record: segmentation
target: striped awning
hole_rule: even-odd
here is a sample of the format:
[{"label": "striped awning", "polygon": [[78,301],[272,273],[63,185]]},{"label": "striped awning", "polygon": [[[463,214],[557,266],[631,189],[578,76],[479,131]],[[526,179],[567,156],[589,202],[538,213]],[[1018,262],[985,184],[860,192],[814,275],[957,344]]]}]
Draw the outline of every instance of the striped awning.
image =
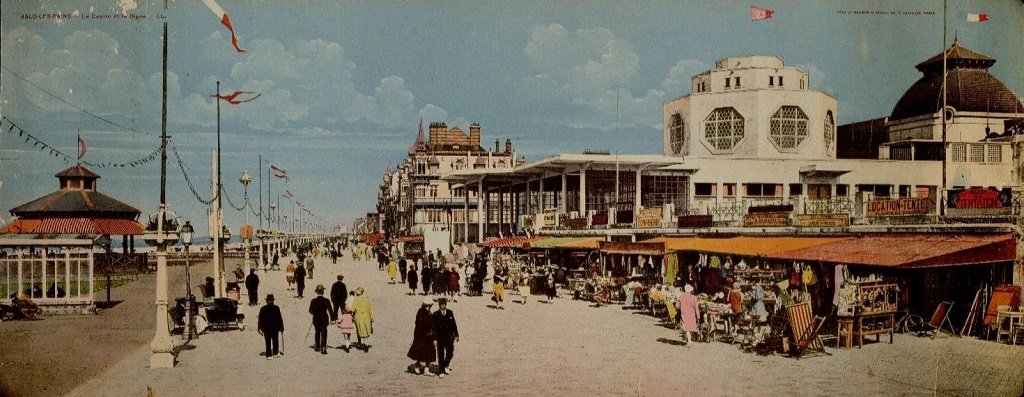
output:
[{"label": "striped awning", "polygon": [[55,234],[120,235],[140,235],[144,233],[144,226],[136,221],[128,219],[100,219],[78,218],[47,218],[39,220],[22,219],[0,228],[0,233],[47,234]]},{"label": "striped awning", "polygon": [[493,248],[522,248],[524,243],[530,242],[537,239],[526,236],[510,236],[508,237],[498,238],[480,243],[479,246]]}]

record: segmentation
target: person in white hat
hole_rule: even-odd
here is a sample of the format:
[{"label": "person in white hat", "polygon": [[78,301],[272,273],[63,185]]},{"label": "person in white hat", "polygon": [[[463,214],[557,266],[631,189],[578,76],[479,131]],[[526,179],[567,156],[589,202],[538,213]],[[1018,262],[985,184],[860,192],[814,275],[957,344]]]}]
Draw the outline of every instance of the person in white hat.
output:
[{"label": "person in white hat", "polygon": [[436,356],[434,348],[431,322],[431,307],[433,303],[432,299],[428,296],[423,299],[422,304],[416,315],[413,341],[406,356],[415,361],[412,371],[417,374],[424,374],[431,375],[428,369],[430,363],[436,361]]}]

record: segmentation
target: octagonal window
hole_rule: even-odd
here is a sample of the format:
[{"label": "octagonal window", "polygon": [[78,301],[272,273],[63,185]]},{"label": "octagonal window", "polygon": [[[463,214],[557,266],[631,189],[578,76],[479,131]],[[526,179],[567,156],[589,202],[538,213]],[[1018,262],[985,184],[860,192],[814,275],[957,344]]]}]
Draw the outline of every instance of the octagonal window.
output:
[{"label": "octagonal window", "polygon": [[770,119],[769,139],[781,150],[794,150],[806,139],[808,134],[807,125],[808,117],[798,106],[781,106]]},{"label": "octagonal window", "polygon": [[715,108],[704,120],[704,137],[713,150],[722,151],[728,151],[734,149],[736,145],[744,136],[744,118],[733,107]]}]

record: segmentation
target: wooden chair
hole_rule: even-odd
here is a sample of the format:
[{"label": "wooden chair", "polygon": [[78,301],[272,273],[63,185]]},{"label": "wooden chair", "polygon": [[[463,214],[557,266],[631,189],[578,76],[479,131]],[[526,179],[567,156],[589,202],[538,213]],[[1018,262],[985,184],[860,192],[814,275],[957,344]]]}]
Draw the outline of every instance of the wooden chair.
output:
[{"label": "wooden chair", "polygon": [[923,332],[933,338],[941,331],[943,327],[948,325],[948,331],[953,335],[958,335],[954,326],[949,318],[949,313],[953,306],[953,302],[943,301],[945,302],[940,302],[928,323],[924,325],[928,328]]},{"label": "wooden chair", "polygon": [[794,356],[798,358],[806,351],[809,350],[823,354],[831,355],[825,351],[824,344],[818,334],[825,320],[824,317],[812,315],[810,303],[805,302],[786,306],[786,315],[789,322],[794,344],[792,348]]}]

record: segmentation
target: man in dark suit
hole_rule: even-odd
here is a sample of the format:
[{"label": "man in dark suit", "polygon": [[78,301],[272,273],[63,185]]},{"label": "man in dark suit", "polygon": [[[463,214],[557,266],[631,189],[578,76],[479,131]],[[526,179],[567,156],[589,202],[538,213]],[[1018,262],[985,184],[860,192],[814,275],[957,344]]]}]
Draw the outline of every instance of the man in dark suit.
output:
[{"label": "man in dark suit", "polygon": [[274,295],[269,293],[265,299],[266,305],[261,308],[258,317],[258,332],[265,338],[266,358],[271,359],[279,357],[281,354],[279,350],[280,346],[279,333],[283,334],[284,326],[280,308],[274,304]]},{"label": "man in dark suit", "polygon": [[431,322],[436,343],[438,363],[438,376],[442,378],[447,374],[451,374],[448,367],[451,361],[454,349],[454,345],[459,339],[457,324],[453,312],[447,309],[447,299],[443,298],[438,299],[439,310],[435,312],[431,315]]},{"label": "man in dark suit", "polygon": [[252,268],[249,275],[245,279],[245,284],[247,292],[249,299],[249,305],[253,305],[253,306],[258,304],[258,287],[260,282],[259,278],[256,274],[256,269]]},{"label": "man in dark suit", "polygon": [[323,354],[327,354],[327,327],[330,321],[331,315],[331,302],[323,296],[325,289],[323,285],[317,285],[315,289],[317,297],[311,300],[309,308],[309,312],[312,316],[312,323],[315,330],[315,345],[314,350],[321,352]]},{"label": "man in dark suit", "polygon": [[297,297],[302,299],[305,287],[306,270],[303,265],[301,261],[299,261],[298,266],[295,270],[294,275],[297,291]]},{"label": "man in dark suit", "polygon": [[338,313],[339,309],[343,309],[347,300],[348,292],[346,284],[343,282],[344,276],[339,274],[335,283],[333,283],[330,295],[332,303],[331,318],[331,322],[336,322],[338,318]]}]

